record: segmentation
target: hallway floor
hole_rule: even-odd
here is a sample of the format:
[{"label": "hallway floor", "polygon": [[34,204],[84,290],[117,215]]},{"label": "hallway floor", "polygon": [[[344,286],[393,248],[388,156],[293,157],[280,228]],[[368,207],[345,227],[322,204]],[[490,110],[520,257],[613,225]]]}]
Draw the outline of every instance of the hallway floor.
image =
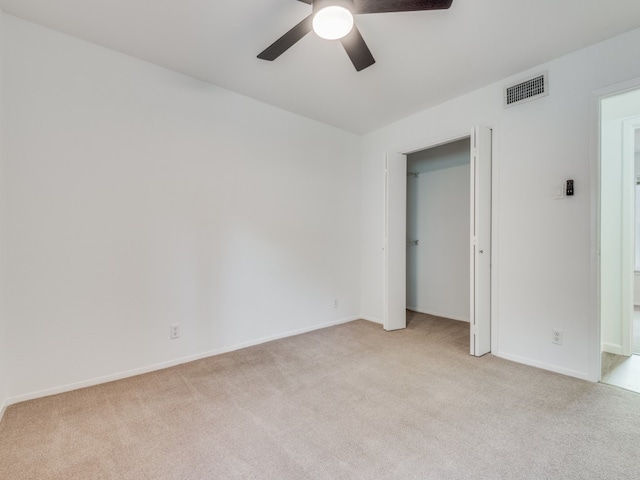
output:
[{"label": "hallway floor", "polygon": [[640,310],[637,306],[634,312],[633,339],[633,355],[627,357],[604,352],[602,355],[602,378],[601,382],[604,383],[640,393]]},{"label": "hallway floor", "polygon": [[603,355],[603,366],[605,363],[605,356],[614,357],[611,368],[607,373],[603,373],[601,382],[604,383],[640,393],[640,355],[635,354],[627,357],[605,353]]}]

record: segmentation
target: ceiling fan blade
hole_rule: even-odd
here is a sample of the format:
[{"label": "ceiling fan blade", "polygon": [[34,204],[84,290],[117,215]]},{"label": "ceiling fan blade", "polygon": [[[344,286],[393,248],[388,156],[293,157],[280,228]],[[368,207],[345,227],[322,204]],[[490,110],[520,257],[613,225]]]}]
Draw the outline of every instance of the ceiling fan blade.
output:
[{"label": "ceiling fan blade", "polygon": [[309,15],[262,52],[257,57],[264,60],[273,61],[306,35],[312,30],[312,20],[313,16]]},{"label": "ceiling fan blade", "polygon": [[360,14],[377,13],[400,12],[447,9],[451,7],[453,0],[353,0],[353,14]]},{"label": "ceiling fan blade", "polygon": [[356,26],[354,26],[350,33],[345,37],[341,39],[341,42],[344,47],[354,66],[357,71],[360,71],[370,66],[376,62],[363,38]]}]

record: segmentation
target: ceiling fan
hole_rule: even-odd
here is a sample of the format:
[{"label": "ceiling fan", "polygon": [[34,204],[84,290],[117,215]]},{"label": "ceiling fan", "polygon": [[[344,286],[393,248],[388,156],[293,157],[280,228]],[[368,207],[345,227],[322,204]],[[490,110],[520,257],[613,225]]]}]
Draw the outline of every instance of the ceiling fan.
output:
[{"label": "ceiling fan", "polygon": [[312,5],[312,13],[259,54],[258,58],[271,61],[276,59],[312,30],[321,37],[330,40],[340,40],[357,71],[361,71],[373,64],[375,60],[354,22],[353,15],[364,14],[448,9],[451,5],[453,0],[297,0]]}]

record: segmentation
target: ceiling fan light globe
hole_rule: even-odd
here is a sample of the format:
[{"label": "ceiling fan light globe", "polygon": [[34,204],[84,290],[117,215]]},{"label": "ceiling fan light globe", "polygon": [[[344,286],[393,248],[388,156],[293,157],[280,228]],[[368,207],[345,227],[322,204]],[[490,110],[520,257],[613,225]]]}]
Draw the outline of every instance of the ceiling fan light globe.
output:
[{"label": "ceiling fan light globe", "polygon": [[323,39],[334,40],[342,38],[349,34],[353,28],[354,20],[352,13],[347,8],[340,6],[327,6],[317,11],[314,15],[312,24],[314,32]]}]

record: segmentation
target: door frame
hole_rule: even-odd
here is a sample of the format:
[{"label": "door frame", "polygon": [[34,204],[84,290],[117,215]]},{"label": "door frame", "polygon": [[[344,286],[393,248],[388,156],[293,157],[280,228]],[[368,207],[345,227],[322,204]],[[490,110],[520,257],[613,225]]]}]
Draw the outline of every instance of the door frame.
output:
[{"label": "door frame", "polygon": [[602,327],[602,305],[601,294],[602,290],[601,271],[601,206],[602,198],[601,183],[602,149],[601,134],[602,119],[601,104],[605,99],[640,89],[640,77],[630,80],[605,87],[592,92],[591,99],[591,116],[592,120],[590,148],[591,152],[591,182],[590,187],[592,192],[591,199],[591,269],[592,273],[591,282],[591,305],[592,319],[589,332],[590,342],[589,365],[588,378],[593,381],[602,381],[602,354],[603,350]]},{"label": "door frame", "polygon": [[[406,169],[406,155],[472,137],[472,126],[463,131],[459,130],[450,134],[417,142],[405,148],[391,148],[385,149],[384,180],[384,217],[383,248],[384,252],[383,259],[383,324],[386,330],[405,327],[389,328],[390,308],[389,296],[390,292],[389,277],[387,267],[389,263],[389,252],[387,243],[388,235],[388,225],[395,223],[389,219],[390,212],[388,208],[389,204],[387,174],[387,160],[399,154],[404,155],[405,167]],[[491,208],[491,284],[489,301],[491,306],[490,323],[491,351],[498,352],[498,324],[497,301],[498,296],[497,283],[498,249],[498,192],[496,188],[498,184],[499,134],[498,121],[485,123],[481,125],[492,130],[491,149],[492,153],[491,186],[492,197]],[[406,253],[406,231],[402,232],[404,249]],[[406,264],[400,265],[406,276]],[[405,222],[406,220],[406,203],[405,205]],[[406,298],[404,302],[406,307]]]},{"label": "door frame", "polygon": [[628,251],[623,252],[623,264],[628,264],[629,268],[626,273],[628,286],[622,293],[621,306],[627,310],[623,316],[621,326],[623,355],[630,357],[633,353],[634,289],[635,275],[635,213],[636,198],[635,200],[636,185],[635,162],[635,131],[640,128],[640,115],[623,121],[623,145],[622,158],[624,174],[624,179],[633,179],[633,186],[629,185],[629,191],[624,192],[630,198],[623,200],[623,218],[627,220],[623,225],[623,230],[622,234],[629,244]]}]

